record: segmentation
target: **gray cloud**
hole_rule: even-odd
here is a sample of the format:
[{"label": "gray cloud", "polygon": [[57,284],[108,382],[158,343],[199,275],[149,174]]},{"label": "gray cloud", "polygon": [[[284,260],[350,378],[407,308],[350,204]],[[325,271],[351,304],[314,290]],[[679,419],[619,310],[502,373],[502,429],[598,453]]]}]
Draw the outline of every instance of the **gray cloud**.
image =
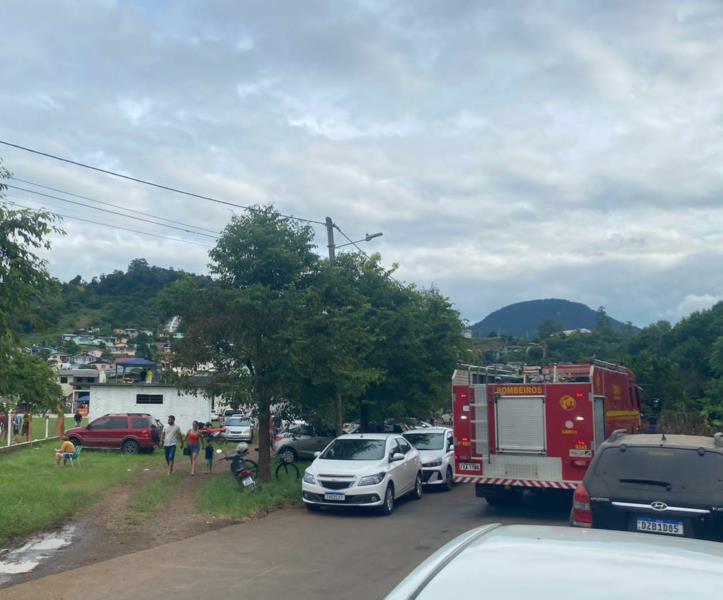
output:
[{"label": "gray cloud", "polygon": [[[3,6],[0,69],[6,84],[0,92],[0,137],[101,166],[245,204],[275,202],[282,211],[318,219],[330,214],[350,236],[381,230],[386,234],[367,248],[400,265],[399,276],[422,285],[437,284],[471,321],[508,302],[557,295],[606,307],[613,316],[641,324],[660,318],[674,318],[723,298],[723,219],[721,170],[723,106],[723,9],[718,2],[527,2],[510,5],[463,2],[148,2],[7,0]],[[224,207],[108,178],[1,147],[0,154],[18,176],[220,231],[231,213]],[[138,255],[163,265],[203,271],[207,259],[202,248],[66,220],[68,235],[55,241],[49,258],[53,272],[64,278],[119,269]],[[48,201],[54,210],[169,235],[170,231]],[[12,193],[19,201],[39,205],[24,194]]]}]

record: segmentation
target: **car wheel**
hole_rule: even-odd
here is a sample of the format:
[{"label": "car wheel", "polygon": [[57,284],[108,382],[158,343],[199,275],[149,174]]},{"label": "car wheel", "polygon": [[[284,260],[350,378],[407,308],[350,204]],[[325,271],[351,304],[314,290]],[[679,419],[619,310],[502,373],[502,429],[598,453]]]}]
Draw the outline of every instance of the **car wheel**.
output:
[{"label": "car wheel", "polygon": [[75,447],[81,446],[82,444],[81,440],[79,438],[72,436],[74,437],[70,437],[69,440]]},{"label": "car wheel", "polygon": [[315,504],[308,504],[307,502],[306,506],[307,510],[311,512],[317,512],[320,510],[320,506],[319,506]]},{"label": "car wheel", "polygon": [[453,473],[452,469],[449,465],[447,468],[445,482],[445,488],[447,491],[451,491],[453,489],[454,485]]},{"label": "car wheel", "polygon": [[394,496],[394,489],[392,484],[389,484],[386,489],[383,505],[380,508],[380,513],[386,516],[391,515],[394,510],[395,503]]},{"label": "car wheel", "polygon": [[134,440],[128,440],[123,443],[121,447],[121,451],[125,454],[137,454],[140,449],[139,443]]},{"label": "car wheel", "polygon": [[416,500],[421,500],[423,493],[422,478],[420,473],[418,473],[415,482],[415,486],[412,492],[412,498]]},{"label": "car wheel", "polygon": [[282,459],[286,463],[290,463],[295,461],[297,457],[296,451],[293,448],[287,447],[283,448],[280,454]]}]

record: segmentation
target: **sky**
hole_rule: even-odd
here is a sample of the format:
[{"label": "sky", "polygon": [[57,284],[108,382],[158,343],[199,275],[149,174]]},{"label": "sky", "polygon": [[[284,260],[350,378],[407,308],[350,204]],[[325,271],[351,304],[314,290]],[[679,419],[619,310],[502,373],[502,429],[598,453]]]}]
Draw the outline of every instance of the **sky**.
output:
[{"label": "sky", "polygon": [[[611,316],[640,325],[661,319],[674,320],[723,300],[723,3],[716,1],[451,2],[447,1],[204,1],[3,0],[0,45],[0,140],[242,205],[273,204],[282,212],[321,221],[328,215],[352,240],[380,230],[385,235],[363,245],[365,252],[380,252],[385,265],[398,264],[397,278],[425,287],[436,285],[471,323],[511,302],[555,296],[606,308]],[[10,188],[7,198],[20,204],[165,236],[155,237],[66,218],[46,257],[52,274],[64,280],[122,269],[136,256],[158,265],[206,273],[210,239]],[[239,209],[140,185],[0,145],[0,156],[15,177],[159,217],[218,232]],[[327,250],[324,228],[314,225],[320,254]],[[44,191],[12,180],[11,185]],[[94,202],[43,191],[88,204]]]}]

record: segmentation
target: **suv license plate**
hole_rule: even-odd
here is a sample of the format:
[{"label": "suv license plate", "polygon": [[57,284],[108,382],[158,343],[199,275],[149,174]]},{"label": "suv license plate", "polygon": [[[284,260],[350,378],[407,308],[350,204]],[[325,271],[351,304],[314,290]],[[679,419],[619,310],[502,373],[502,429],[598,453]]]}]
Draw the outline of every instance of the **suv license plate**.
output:
[{"label": "suv license plate", "polygon": [[457,468],[461,471],[478,471],[479,469],[479,465],[475,463],[460,463]]},{"label": "suv license plate", "polygon": [[325,493],[324,495],[324,499],[328,501],[339,501],[343,502],[345,499],[345,495],[341,493]]},{"label": "suv license plate", "polygon": [[665,520],[646,518],[637,518],[637,530],[643,532],[658,533],[670,535],[683,536],[684,534],[684,527],[682,521],[672,520]]}]

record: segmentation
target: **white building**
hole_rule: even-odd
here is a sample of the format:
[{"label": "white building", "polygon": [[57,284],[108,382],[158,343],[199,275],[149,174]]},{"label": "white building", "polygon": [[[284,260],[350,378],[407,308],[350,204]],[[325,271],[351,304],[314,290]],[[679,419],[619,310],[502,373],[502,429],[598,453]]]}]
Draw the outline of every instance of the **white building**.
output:
[{"label": "white building", "polygon": [[191,427],[193,421],[209,422],[211,418],[212,398],[205,396],[200,389],[196,395],[183,391],[179,391],[174,385],[162,384],[97,384],[90,386],[89,420],[111,413],[148,413],[165,424],[169,415],[174,415],[177,423],[184,432]]}]

